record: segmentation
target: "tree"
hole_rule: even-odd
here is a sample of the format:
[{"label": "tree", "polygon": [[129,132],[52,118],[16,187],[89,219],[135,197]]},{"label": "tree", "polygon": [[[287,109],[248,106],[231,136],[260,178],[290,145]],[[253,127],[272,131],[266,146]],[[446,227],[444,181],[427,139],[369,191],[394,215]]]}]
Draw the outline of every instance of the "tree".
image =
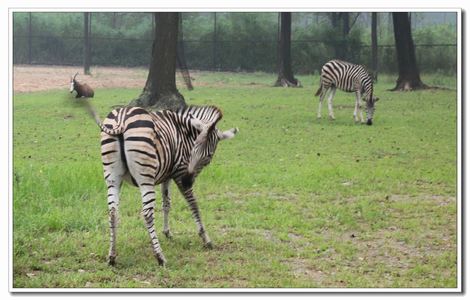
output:
[{"label": "tree", "polygon": [[350,42],[349,34],[361,13],[357,13],[351,23],[350,18],[350,12],[330,12],[329,16],[334,33],[332,37],[335,55],[335,58],[340,59],[349,60],[351,59]]},{"label": "tree", "polygon": [[407,12],[398,12],[392,13],[395,41],[395,45],[397,56],[399,74],[395,88],[391,91],[403,91],[428,88],[428,86],[421,81],[419,71],[416,60],[414,45],[411,32],[410,20]]},{"label": "tree", "polygon": [[291,12],[280,12],[281,25],[281,29],[279,33],[279,50],[278,54],[279,70],[278,77],[274,85],[274,86],[291,87],[300,87],[300,82],[293,75],[291,63]]},{"label": "tree", "polygon": [[378,65],[378,55],[377,34],[377,12],[372,12],[371,27],[371,66],[373,74],[372,75],[374,81],[377,81]]},{"label": "tree", "polygon": [[179,14],[179,25],[178,34],[177,55],[176,54],[177,62],[177,67],[178,67],[180,71],[184,81],[188,89],[189,90],[193,90],[194,88],[191,81],[191,76],[190,76],[185,57],[183,37],[183,24],[182,20],[183,20],[181,12]]},{"label": "tree", "polygon": [[179,17],[179,13],[175,12],[158,12],[154,14],[155,27],[154,34],[154,39],[152,47],[152,56],[149,68],[149,72],[145,86],[139,97],[131,102],[130,105],[135,106],[141,106],[149,108],[152,110],[171,109],[175,110],[186,106],[184,98],[178,91],[176,87],[175,74],[176,66],[178,35]]},{"label": "tree", "polygon": [[90,39],[91,31],[91,17],[89,12],[84,12],[84,74],[89,75],[90,75],[91,53],[91,43]]}]

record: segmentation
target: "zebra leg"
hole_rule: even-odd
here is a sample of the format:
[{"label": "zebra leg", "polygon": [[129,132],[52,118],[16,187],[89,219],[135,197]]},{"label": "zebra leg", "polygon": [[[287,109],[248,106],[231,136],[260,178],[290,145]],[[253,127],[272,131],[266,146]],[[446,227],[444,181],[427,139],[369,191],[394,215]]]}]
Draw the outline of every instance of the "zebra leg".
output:
[{"label": "zebra leg", "polygon": [[161,184],[162,198],[162,205],[164,221],[163,224],[163,232],[167,238],[172,238],[172,235],[170,231],[169,222],[169,213],[171,206],[171,200],[169,190],[170,181],[166,181]]},{"label": "zebra leg", "polygon": [[359,120],[357,114],[359,109],[360,101],[361,101],[360,94],[359,92],[356,92],[356,99],[355,103],[354,118],[355,122],[358,122]]},{"label": "zebra leg", "polygon": [[160,265],[165,265],[166,261],[162,251],[161,247],[155,231],[154,222],[155,193],[153,185],[141,185],[139,186],[142,197],[143,205],[142,214],[144,218],[149,235],[151,240],[152,248],[155,257]]},{"label": "zebra leg", "polygon": [[192,215],[196,223],[198,230],[199,235],[202,239],[205,247],[212,250],[213,246],[211,240],[208,235],[202,222],[197,202],[195,197],[193,193],[192,185],[186,186],[180,181],[176,181],[177,185],[187,202],[191,210]]},{"label": "zebra leg", "polygon": [[328,103],[329,117],[332,121],[333,120],[335,119],[333,111],[333,99],[335,95],[336,89],[337,88],[333,87],[331,88],[331,92],[328,98]]},{"label": "zebra leg", "polygon": [[108,256],[108,263],[111,265],[115,265],[117,256],[116,249],[116,241],[118,221],[119,193],[124,177],[128,171],[126,165],[121,158],[120,140],[103,132],[101,134],[101,147],[104,176],[107,187],[107,193],[108,213],[110,233],[110,244]]},{"label": "zebra leg", "polygon": [[108,261],[109,265],[115,265],[117,256],[116,249],[116,240],[118,220],[118,215],[119,197],[120,187],[122,183],[122,179],[123,178],[119,177],[115,180],[106,180],[108,192],[107,198],[108,200],[108,214],[109,218],[110,238],[110,245],[108,257]]},{"label": "zebra leg", "polygon": [[359,112],[361,123],[364,123],[364,120],[362,108],[362,101],[363,100],[359,99],[359,105],[358,103]]},{"label": "zebra leg", "polygon": [[322,106],[324,98],[327,93],[329,89],[325,89],[327,90],[323,90],[320,95],[319,102],[318,110],[317,114],[317,118],[320,119],[321,117]]}]

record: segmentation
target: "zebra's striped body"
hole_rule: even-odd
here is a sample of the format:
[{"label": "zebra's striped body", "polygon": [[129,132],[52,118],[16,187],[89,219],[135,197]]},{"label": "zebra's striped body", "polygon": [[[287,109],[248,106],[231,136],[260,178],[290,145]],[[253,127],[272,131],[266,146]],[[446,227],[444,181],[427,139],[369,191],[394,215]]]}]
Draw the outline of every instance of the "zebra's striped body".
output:
[{"label": "zebra's striped body", "polygon": [[201,220],[197,203],[192,191],[193,181],[205,165],[209,164],[219,140],[233,137],[238,129],[232,129],[222,133],[214,126],[222,117],[221,111],[214,106],[204,107],[191,106],[177,112],[169,111],[149,112],[142,108],[136,107],[127,107],[114,110],[109,114],[102,124],[97,121],[102,129],[101,138],[101,152],[105,179],[108,190],[108,203],[111,234],[109,257],[109,263],[114,265],[116,256],[115,240],[119,199],[119,191],[124,178],[139,188],[141,193],[143,207],[142,211],[151,240],[154,254],[161,266],[166,262],[154,228],[155,185],[161,184],[164,216],[164,226],[163,231],[167,237],[171,236],[168,219],[168,214],[171,206],[169,191],[170,180],[174,180],[179,189],[187,201],[197,225],[199,234],[207,247],[211,247],[211,241],[205,230]]},{"label": "zebra's striped body", "polygon": [[363,66],[354,64],[339,60],[331,60],[324,65],[321,70],[321,80],[320,87],[315,95],[320,97],[318,112],[317,117],[321,119],[321,111],[323,99],[329,91],[330,93],[328,100],[329,117],[334,120],[333,106],[332,102],[337,88],[346,92],[355,92],[356,96],[356,100],[354,114],[355,121],[358,121],[358,111],[359,111],[361,122],[364,122],[361,107],[361,97],[366,101],[367,125],[371,125],[372,123],[373,115],[375,111],[375,103],[379,99],[373,96],[373,84],[371,76]]}]

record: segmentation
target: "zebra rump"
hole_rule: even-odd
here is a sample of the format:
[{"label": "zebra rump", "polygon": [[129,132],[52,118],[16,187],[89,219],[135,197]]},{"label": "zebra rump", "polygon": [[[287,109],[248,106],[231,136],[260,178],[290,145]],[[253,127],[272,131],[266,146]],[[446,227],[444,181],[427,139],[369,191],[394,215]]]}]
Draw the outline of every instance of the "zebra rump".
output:
[{"label": "zebra rump", "polygon": [[190,106],[176,111],[165,110],[154,112],[150,112],[140,107],[125,107],[116,109],[109,113],[102,123],[92,109],[91,111],[101,130],[101,151],[104,175],[108,190],[108,203],[111,238],[108,258],[110,264],[114,265],[117,256],[115,242],[120,188],[124,179],[140,189],[142,200],[142,211],[151,241],[153,253],[160,265],[165,264],[166,260],[164,256],[154,229],[155,185],[161,184],[163,205],[164,221],[163,231],[167,238],[171,236],[168,216],[170,209],[169,183],[173,180],[188,203],[197,226],[198,232],[202,239],[205,246],[210,248],[212,244],[202,222],[197,202],[192,189],[196,177],[211,161],[219,141],[232,138],[238,131],[237,127],[223,132],[217,129],[216,125],[223,115],[220,109],[214,106]]}]

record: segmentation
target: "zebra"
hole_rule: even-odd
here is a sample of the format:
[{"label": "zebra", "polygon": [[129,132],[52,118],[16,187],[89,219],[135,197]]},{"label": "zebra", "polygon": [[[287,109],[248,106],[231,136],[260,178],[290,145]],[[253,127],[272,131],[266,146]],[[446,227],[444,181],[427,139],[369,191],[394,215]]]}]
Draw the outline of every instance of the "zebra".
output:
[{"label": "zebra", "polygon": [[161,184],[163,219],[163,233],[168,238],[172,237],[169,225],[169,215],[171,204],[169,185],[172,179],[188,203],[197,226],[199,235],[202,239],[205,247],[212,248],[212,243],[202,222],[197,202],[192,189],[195,179],[202,169],[210,163],[219,141],[233,138],[238,131],[238,127],[223,131],[217,130],[216,125],[223,115],[221,110],[214,106],[189,106],[175,111],[166,110],[154,112],[150,112],[140,107],[124,107],[115,109],[109,113],[105,120],[101,123],[95,112],[91,110],[96,122],[101,129],[101,153],[104,172],[104,177],[107,187],[107,194],[110,235],[110,245],[108,259],[109,265],[115,265],[117,256],[116,249],[116,230],[117,224],[120,188],[124,179],[140,189],[142,201],[142,213],[151,241],[153,253],[159,265],[165,265],[166,261],[154,228],[155,185]]},{"label": "zebra", "polygon": [[333,106],[332,102],[337,88],[347,92],[355,92],[356,98],[354,113],[353,115],[356,122],[358,122],[358,110],[359,112],[361,122],[364,123],[364,120],[361,108],[362,108],[362,103],[361,98],[363,98],[366,102],[367,125],[372,125],[372,121],[375,110],[375,103],[380,99],[373,96],[373,84],[371,76],[367,71],[364,66],[354,64],[339,60],[332,60],[323,65],[321,72],[321,77],[320,86],[315,95],[316,96],[320,96],[317,118],[321,118],[321,110],[324,97],[330,92],[328,99],[329,118],[334,120]]}]

